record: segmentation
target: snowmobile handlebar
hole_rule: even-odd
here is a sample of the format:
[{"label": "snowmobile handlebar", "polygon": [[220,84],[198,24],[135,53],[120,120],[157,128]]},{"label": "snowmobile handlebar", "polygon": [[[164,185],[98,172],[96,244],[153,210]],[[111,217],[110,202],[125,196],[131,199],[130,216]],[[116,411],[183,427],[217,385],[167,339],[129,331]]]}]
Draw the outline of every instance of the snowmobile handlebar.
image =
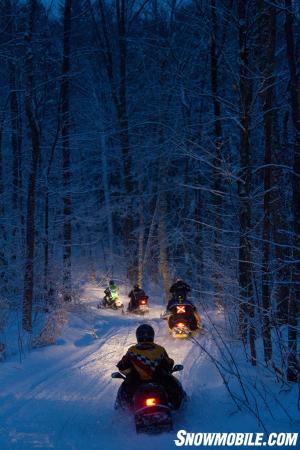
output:
[{"label": "snowmobile handlebar", "polygon": [[124,379],[125,381],[126,377],[119,372],[114,372],[111,374],[111,378],[115,378]]},{"label": "snowmobile handlebar", "polygon": [[184,366],[180,364],[176,364],[171,371],[171,373],[177,372],[178,371],[182,371],[184,367]]},{"label": "snowmobile handlebar", "polygon": [[[126,376],[125,376],[119,372],[114,372],[111,374],[111,378],[118,379],[126,379]],[[172,369],[170,372],[172,373],[176,372],[181,371],[183,370],[184,366],[180,364],[176,364]]]}]

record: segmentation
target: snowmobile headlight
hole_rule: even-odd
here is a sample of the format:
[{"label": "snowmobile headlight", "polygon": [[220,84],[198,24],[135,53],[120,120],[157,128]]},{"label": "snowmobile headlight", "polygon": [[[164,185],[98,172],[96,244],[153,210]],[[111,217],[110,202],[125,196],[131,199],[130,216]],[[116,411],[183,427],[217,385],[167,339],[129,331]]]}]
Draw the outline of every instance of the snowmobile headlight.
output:
[{"label": "snowmobile headlight", "polygon": [[184,328],[185,324],[183,323],[177,323],[177,327],[180,328]]},{"label": "snowmobile headlight", "polygon": [[157,399],[155,398],[147,398],[145,401],[145,405],[150,407],[151,406],[155,406],[157,403]]}]

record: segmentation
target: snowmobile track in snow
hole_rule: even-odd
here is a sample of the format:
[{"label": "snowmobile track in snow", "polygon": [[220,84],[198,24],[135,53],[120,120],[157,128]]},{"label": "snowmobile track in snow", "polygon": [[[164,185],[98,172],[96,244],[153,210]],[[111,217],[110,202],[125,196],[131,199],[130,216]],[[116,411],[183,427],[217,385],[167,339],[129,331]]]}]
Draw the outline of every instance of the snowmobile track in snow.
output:
[{"label": "snowmobile track in snow", "polygon": [[[189,340],[177,340],[169,336],[166,322],[160,318],[163,307],[151,304],[150,314],[144,317],[129,315],[123,315],[118,311],[98,310],[96,307],[101,291],[87,285],[82,301],[84,306],[73,305],[69,314],[69,321],[57,345],[34,350],[25,359],[22,364],[17,363],[16,359],[5,363],[0,374],[0,403],[0,446],[1,450],[26,450],[51,448],[57,450],[141,450],[175,450],[174,441],[177,429],[185,429],[195,431],[240,431],[241,425],[233,429],[231,424],[238,423],[234,410],[215,367],[199,346]],[[128,414],[114,410],[114,403],[120,380],[111,379],[111,373],[116,370],[116,364],[131,345],[135,343],[135,329],[142,322],[152,323],[156,333],[156,342],[164,346],[170,356],[176,363],[185,365],[183,372],[176,374],[183,384],[189,398],[182,411],[174,413],[174,431],[153,436],[136,435],[133,418]],[[196,337],[209,353],[217,356],[217,351],[214,341],[206,329],[205,333]],[[251,429],[258,430],[254,421]],[[246,422],[242,415],[243,427]],[[123,303],[126,304],[127,299],[123,297]]]}]

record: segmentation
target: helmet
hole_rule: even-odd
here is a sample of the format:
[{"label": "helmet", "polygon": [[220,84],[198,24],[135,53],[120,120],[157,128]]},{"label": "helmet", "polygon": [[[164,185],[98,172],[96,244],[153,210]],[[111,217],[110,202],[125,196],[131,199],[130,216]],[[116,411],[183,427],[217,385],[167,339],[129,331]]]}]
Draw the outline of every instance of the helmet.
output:
[{"label": "helmet", "polygon": [[155,333],[153,327],[147,324],[143,324],[139,326],[136,331],[136,336],[138,343],[147,342],[153,342]]},{"label": "helmet", "polygon": [[178,283],[178,282],[182,282],[182,279],[180,278],[176,278],[175,282]]},{"label": "helmet", "polygon": [[110,280],[109,283],[110,286],[115,284],[114,280]]},{"label": "helmet", "polygon": [[134,289],[140,289],[140,285],[138,283],[134,285]]}]

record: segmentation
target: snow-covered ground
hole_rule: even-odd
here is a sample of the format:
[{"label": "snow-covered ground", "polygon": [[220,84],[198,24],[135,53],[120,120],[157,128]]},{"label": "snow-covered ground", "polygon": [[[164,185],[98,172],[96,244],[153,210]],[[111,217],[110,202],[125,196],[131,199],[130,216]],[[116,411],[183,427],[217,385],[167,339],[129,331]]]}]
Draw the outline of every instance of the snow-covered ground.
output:
[{"label": "snow-covered ground", "polygon": [[[257,421],[250,413],[238,411],[231,400],[215,367],[199,346],[187,341],[174,340],[168,336],[166,322],[160,319],[161,306],[152,306],[150,314],[145,319],[122,314],[118,312],[98,310],[95,305],[102,293],[96,286],[87,285],[82,299],[84,307],[74,307],[69,314],[69,321],[56,345],[32,351],[21,364],[14,358],[1,365],[0,382],[0,450],[56,449],[65,450],[155,449],[160,450],[175,449],[176,430],[183,429],[193,432],[263,432]],[[116,370],[115,366],[130,345],[135,342],[135,330],[138,324],[146,321],[151,322],[156,332],[156,341],[165,346],[169,354],[176,362],[184,364],[184,371],[177,375],[181,380],[190,398],[183,412],[174,416],[175,432],[153,436],[136,435],[132,417],[123,413],[114,411],[113,404],[120,381],[111,379],[110,374]],[[267,414],[262,416],[269,431],[298,431],[299,421],[291,422],[282,408],[270,405],[274,418]],[[204,348],[217,358],[219,353],[211,336],[209,320],[205,332],[199,339]],[[282,393],[282,403],[288,408],[296,403],[296,390]],[[290,415],[295,414],[290,407]]]}]

